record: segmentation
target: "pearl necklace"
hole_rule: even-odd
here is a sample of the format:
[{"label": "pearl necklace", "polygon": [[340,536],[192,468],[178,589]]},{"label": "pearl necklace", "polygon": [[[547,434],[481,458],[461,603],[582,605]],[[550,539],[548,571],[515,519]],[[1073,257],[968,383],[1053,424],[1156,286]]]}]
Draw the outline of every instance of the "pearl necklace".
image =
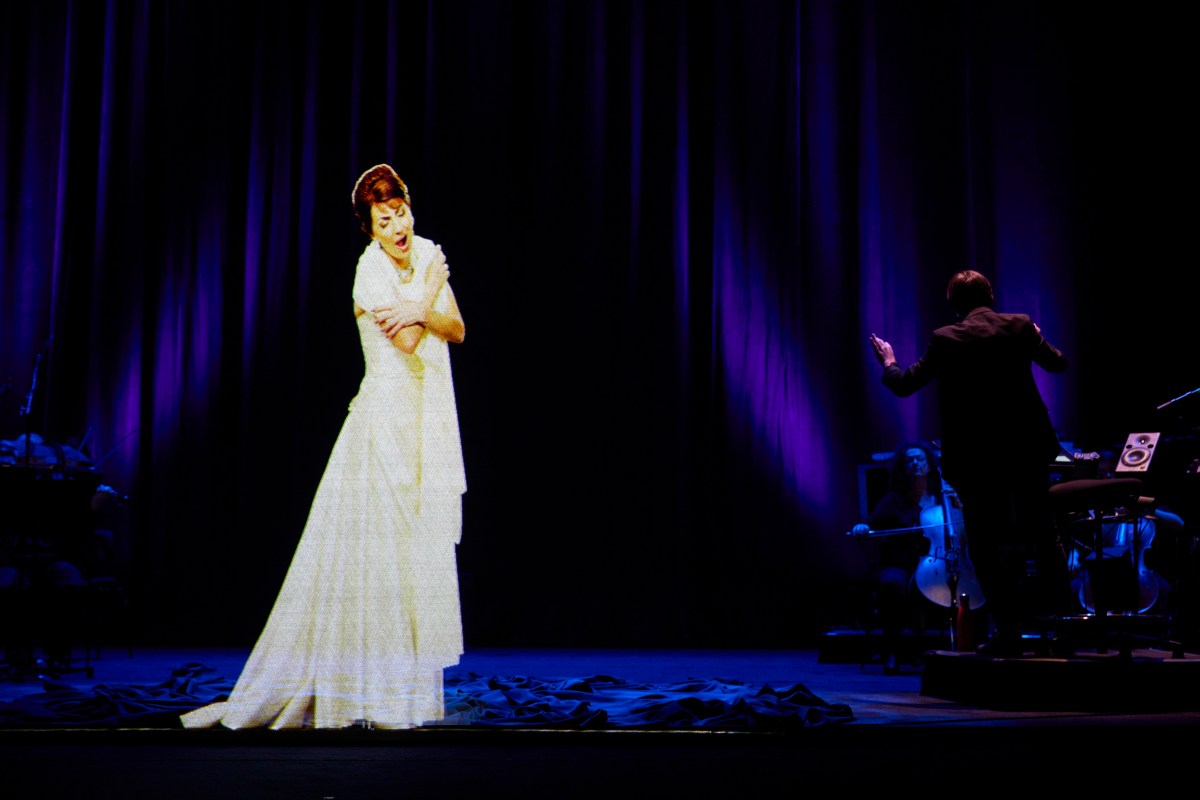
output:
[{"label": "pearl necklace", "polygon": [[[410,282],[414,274],[414,268],[410,261],[410,265],[406,267],[401,267],[385,250],[385,255],[387,255],[388,259],[398,273],[400,281],[404,283]],[[380,244],[380,248],[382,251],[382,245]]]}]

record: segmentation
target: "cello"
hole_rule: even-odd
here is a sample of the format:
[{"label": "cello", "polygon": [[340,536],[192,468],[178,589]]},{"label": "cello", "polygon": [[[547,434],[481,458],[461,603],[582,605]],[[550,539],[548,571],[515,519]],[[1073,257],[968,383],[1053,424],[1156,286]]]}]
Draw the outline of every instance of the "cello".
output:
[{"label": "cello", "polygon": [[966,599],[966,610],[974,610],[983,605],[986,601],[968,555],[961,503],[955,491],[943,480],[941,503],[923,510],[921,514],[921,526],[930,542],[929,553],[918,562],[915,575],[918,587],[923,595],[932,602],[945,608],[956,608]]},{"label": "cello", "polygon": [[968,613],[983,605],[985,598],[968,555],[960,500],[952,488],[943,480],[940,502],[921,509],[918,526],[873,530],[860,524],[847,533],[858,538],[884,537],[921,532],[929,543],[926,554],[919,558],[913,574],[913,581],[926,599],[953,612],[950,636],[953,650],[970,649],[970,617]]},{"label": "cello", "polygon": [[[1146,552],[1153,546],[1156,529],[1153,517],[1143,516],[1131,520],[1121,519],[1102,523],[1101,532],[1102,544],[1097,554],[1094,544],[1090,549],[1077,542],[1068,561],[1072,583],[1077,586],[1078,602],[1090,613],[1096,613],[1097,607],[1093,593],[1093,573],[1101,563],[1114,565],[1115,569],[1106,570],[1102,577],[1100,590],[1107,595],[1106,609],[1144,614],[1156,605],[1161,594],[1168,589],[1167,581],[1145,565]],[[1092,550],[1090,555],[1085,555],[1084,550]]]},{"label": "cello", "polygon": [[986,602],[968,554],[961,502],[954,490],[943,480],[942,503],[923,510],[921,520],[931,544],[929,552],[918,564],[915,575],[916,582],[923,595],[933,603],[950,609],[953,616],[950,629],[951,649],[956,651],[973,649],[972,620],[970,613]]}]

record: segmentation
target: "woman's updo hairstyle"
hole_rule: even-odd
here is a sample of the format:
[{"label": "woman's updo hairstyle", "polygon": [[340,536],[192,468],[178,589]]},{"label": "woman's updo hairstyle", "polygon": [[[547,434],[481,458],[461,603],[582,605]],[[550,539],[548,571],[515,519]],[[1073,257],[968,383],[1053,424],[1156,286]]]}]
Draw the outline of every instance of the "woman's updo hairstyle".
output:
[{"label": "woman's updo hairstyle", "polygon": [[399,198],[411,208],[411,199],[405,184],[391,166],[381,163],[369,169],[361,175],[355,185],[352,195],[352,203],[361,228],[368,236],[372,236],[372,225],[371,208],[376,203],[380,203]]}]

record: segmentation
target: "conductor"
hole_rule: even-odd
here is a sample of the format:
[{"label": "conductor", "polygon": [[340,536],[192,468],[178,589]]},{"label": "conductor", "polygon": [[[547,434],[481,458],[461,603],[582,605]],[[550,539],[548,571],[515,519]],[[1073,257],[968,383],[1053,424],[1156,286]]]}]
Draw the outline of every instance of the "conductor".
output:
[{"label": "conductor", "polygon": [[931,383],[936,385],[941,417],[942,470],[962,501],[969,553],[991,612],[989,640],[980,645],[981,652],[1002,656],[1021,656],[1021,624],[1033,596],[1025,582],[1028,562],[1038,563],[1041,575],[1065,574],[1065,565],[1058,563],[1053,532],[1045,505],[1048,486],[1047,468],[1061,449],[1051,418],[1033,377],[1032,364],[1050,373],[1063,373],[1069,364],[1065,355],[1045,338],[1028,315],[996,312],[992,285],[982,273],[968,269],[952,275],[945,294],[959,322],[935,329],[923,355],[905,369],[899,366],[891,344],[872,333],[868,339],[883,370],[882,383],[898,397],[910,396]]}]

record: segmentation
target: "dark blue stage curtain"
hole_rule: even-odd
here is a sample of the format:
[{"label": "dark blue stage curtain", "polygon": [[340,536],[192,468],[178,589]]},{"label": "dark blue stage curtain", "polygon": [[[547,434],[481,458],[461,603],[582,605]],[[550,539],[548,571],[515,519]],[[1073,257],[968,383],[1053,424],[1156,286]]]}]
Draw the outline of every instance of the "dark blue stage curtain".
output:
[{"label": "dark blue stage curtain", "polygon": [[[859,515],[857,465],[908,437],[937,438],[933,395],[900,401],[883,391],[865,336],[875,330],[911,360],[948,313],[942,297],[950,273],[972,265],[995,279],[1001,309],[1029,312],[1072,359],[1072,372],[1040,381],[1064,439],[1089,450],[1118,445],[1137,427],[1167,428],[1153,407],[1200,384],[1179,336],[1194,313],[1178,277],[1190,269],[1195,129],[1186,112],[1193,84],[1179,26],[1159,11],[1034,2],[455,0],[9,0],[0,13],[0,439],[14,439],[27,427],[53,441],[82,445],[109,482],[130,495],[116,542],[145,638],[246,643],[258,633],[282,579],[362,366],[349,302],[354,263],[364,243],[348,202],[354,179],[374,163],[391,162],[411,186],[418,232],[443,244],[469,335],[453,354],[469,486],[460,567],[468,645],[789,646],[855,616],[863,558],[843,534]],[[20,415],[40,363],[30,415]]]}]

